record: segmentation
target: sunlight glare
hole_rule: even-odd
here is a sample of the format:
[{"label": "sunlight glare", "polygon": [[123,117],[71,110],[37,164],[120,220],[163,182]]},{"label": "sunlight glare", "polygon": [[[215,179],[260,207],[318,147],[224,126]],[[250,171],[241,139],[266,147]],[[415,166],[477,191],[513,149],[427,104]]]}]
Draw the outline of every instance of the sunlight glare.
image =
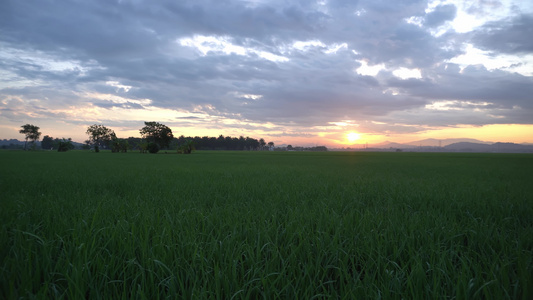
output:
[{"label": "sunlight glare", "polygon": [[348,141],[352,143],[360,139],[361,137],[361,135],[355,132],[351,132],[347,134],[347,137]]}]

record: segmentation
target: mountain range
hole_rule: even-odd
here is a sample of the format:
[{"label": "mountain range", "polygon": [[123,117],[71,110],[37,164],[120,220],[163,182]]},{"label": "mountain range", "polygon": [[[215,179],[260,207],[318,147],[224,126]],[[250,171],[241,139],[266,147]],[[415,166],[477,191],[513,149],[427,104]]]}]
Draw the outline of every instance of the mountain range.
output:
[{"label": "mountain range", "polygon": [[517,153],[533,153],[533,144],[519,144],[513,143],[491,142],[467,138],[455,138],[453,139],[427,139],[405,143],[385,142],[367,146],[367,148],[376,149],[396,149],[412,151],[433,151],[456,152],[494,152]]},{"label": "mountain range", "polygon": [[412,148],[413,146],[418,147],[444,147],[456,143],[464,143],[487,144],[493,144],[493,142],[482,141],[480,140],[468,138],[454,138],[452,139],[427,139],[403,143],[388,142],[388,141],[381,143],[372,145],[373,147],[382,148],[386,148],[390,145],[397,145],[402,148]]},{"label": "mountain range", "polygon": [[361,149],[374,150],[421,151],[436,152],[494,152],[517,153],[533,153],[533,144],[523,143],[525,144],[491,142],[468,138],[456,138],[452,139],[428,139],[404,143],[397,143],[387,141],[379,144],[359,145],[353,146],[347,150],[363,150]]}]

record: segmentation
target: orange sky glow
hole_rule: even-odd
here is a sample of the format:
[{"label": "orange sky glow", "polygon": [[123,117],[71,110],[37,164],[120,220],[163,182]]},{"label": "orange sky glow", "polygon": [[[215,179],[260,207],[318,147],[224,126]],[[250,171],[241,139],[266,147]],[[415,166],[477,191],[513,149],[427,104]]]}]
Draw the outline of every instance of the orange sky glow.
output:
[{"label": "orange sky glow", "polygon": [[39,126],[43,135],[83,142],[88,138],[85,133],[88,126],[98,123],[114,130],[119,138],[138,137],[144,121],[154,121],[170,126],[175,136],[246,136],[273,142],[277,145],[344,147],[358,148],[387,142],[406,143],[427,139],[469,138],[487,142],[533,143],[533,52],[530,41],[533,18],[533,2],[514,0],[486,1],[437,0],[403,2],[386,0],[382,3],[368,0],[354,1],[240,1],[175,1],[171,10],[157,1],[107,1],[105,9],[99,1],[41,2],[12,1],[5,9],[6,19],[0,31],[0,139],[25,139],[18,131],[24,123]]}]

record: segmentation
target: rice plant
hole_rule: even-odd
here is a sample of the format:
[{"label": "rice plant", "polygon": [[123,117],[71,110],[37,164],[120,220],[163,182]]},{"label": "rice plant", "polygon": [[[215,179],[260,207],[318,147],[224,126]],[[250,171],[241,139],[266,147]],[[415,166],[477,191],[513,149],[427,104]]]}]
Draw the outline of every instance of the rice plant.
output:
[{"label": "rice plant", "polygon": [[531,299],[533,295],[533,156],[526,154],[513,154],[306,152],[196,152],[192,155],[179,155],[69,151],[65,153],[1,151],[0,202],[0,298],[117,299],[213,298],[218,299],[376,299]]}]

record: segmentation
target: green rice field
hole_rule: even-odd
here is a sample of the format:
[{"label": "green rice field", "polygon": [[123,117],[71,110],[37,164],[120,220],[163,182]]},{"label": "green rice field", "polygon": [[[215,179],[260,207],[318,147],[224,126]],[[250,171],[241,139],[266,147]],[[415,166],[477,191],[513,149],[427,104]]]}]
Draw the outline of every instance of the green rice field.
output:
[{"label": "green rice field", "polygon": [[313,152],[251,152],[197,151],[190,155],[93,152],[0,151],[0,299],[388,299],[533,299],[533,154]]}]

